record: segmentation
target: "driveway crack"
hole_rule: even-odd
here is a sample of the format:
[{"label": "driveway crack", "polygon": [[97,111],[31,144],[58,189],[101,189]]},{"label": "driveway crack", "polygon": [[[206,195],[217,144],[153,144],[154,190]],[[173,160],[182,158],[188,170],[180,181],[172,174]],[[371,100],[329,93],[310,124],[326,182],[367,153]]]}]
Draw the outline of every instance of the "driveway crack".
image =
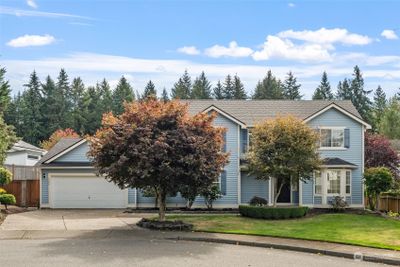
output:
[{"label": "driveway crack", "polygon": [[66,226],[65,220],[63,215],[62,217],[63,223],[66,231],[67,230],[68,230]]}]

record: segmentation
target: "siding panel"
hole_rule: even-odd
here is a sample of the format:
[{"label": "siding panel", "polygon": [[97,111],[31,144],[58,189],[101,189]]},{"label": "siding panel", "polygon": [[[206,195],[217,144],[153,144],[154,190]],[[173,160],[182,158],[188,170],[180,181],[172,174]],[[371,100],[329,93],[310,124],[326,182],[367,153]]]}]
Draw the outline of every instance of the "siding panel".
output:
[{"label": "siding panel", "polygon": [[89,147],[87,141],[79,146],[60,157],[53,161],[56,162],[88,162],[90,161],[88,157],[87,156],[87,152],[89,151]]},{"label": "siding panel", "polygon": [[267,200],[268,200],[269,190],[269,182],[267,181],[261,180],[257,180],[254,176],[250,175],[246,172],[242,172],[241,175],[241,202],[244,203],[249,203],[251,199],[255,196],[261,197],[266,199]]}]

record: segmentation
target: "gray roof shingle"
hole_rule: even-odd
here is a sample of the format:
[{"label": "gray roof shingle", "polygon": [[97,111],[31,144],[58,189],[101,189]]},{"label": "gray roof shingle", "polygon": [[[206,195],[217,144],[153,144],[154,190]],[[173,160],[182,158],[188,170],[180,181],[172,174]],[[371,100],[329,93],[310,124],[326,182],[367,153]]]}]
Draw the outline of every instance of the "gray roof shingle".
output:
[{"label": "gray roof shingle", "polygon": [[40,148],[30,144],[21,140],[19,141],[13,145],[13,147],[7,152],[22,151],[29,150],[33,151],[42,152],[46,152],[46,150]]},{"label": "gray roof shingle", "polygon": [[334,103],[353,115],[362,120],[361,116],[351,102],[347,100],[341,101],[311,100],[301,100],[297,101],[289,100],[181,100],[181,102],[189,104],[189,113],[193,115],[202,111],[213,105],[227,113],[248,126],[253,126],[257,123],[267,119],[273,118],[279,115],[292,115],[304,120],[305,119],[329,105]]},{"label": "gray roof shingle", "polygon": [[52,148],[36,163],[37,166],[42,164],[44,162],[53,157],[77,143],[83,139],[84,138],[62,138]]}]

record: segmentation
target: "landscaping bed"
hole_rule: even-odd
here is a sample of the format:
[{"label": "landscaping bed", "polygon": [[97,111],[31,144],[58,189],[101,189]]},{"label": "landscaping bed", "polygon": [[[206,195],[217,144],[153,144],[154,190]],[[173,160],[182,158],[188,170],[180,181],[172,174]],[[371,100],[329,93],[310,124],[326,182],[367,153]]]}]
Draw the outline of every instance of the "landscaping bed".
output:
[{"label": "landscaping bed", "polygon": [[[167,214],[238,214],[240,210],[231,208],[218,209],[214,209],[198,208],[186,209],[188,208],[177,208],[173,209],[169,208],[166,211]],[[157,213],[159,212],[159,208],[138,208],[136,209],[128,209],[123,212],[125,213]]]},{"label": "landscaping bed", "polygon": [[166,221],[160,221],[152,219],[149,219],[143,218],[136,224],[140,227],[154,230],[158,230],[179,231],[188,231],[193,229],[193,225],[189,223],[186,223],[180,220]]},{"label": "landscaping bed", "polygon": [[364,215],[352,214],[332,213],[330,214],[322,214],[298,219],[280,220],[269,220],[248,218],[237,215],[168,215],[166,219],[173,220],[181,220],[187,223],[193,224],[195,231],[226,233],[254,235],[281,237],[332,242],[347,244],[389,249],[400,250],[400,222],[396,220],[384,218],[378,215]]}]

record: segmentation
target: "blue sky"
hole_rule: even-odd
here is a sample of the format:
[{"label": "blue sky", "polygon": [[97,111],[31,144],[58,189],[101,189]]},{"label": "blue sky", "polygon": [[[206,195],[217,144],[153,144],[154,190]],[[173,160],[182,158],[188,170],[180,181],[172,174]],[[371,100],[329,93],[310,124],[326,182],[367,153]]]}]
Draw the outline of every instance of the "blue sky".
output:
[{"label": "blue sky", "polygon": [[203,69],[213,83],[229,74],[238,74],[242,79],[248,92],[252,92],[256,83],[270,68],[276,76],[283,79],[289,70],[293,71],[301,84],[305,98],[309,98],[319,82],[322,71],[326,70],[334,89],[340,79],[351,76],[353,66],[358,64],[364,73],[367,89],[374,89],[380,84],[389,96],[394,94],[400,86],[400,18],[398,14],[400,3],[395,1],[190,1],[120,1],[103,0],[99,1],[1,0],[0,5],[0,64],[8,69],[7,76],[15,92],[20,91],[34,68],[42,79],[48,74],[55,78],[60,68],[65,67],[70,77],[81,76],[89,86],[106,77],[114,87],[121,75],[125,75],[132,83],[135,89],[141,92],[149,78],[154,81],[160,92],[164,86],[169,90],[186,68],[194,79]]}]

